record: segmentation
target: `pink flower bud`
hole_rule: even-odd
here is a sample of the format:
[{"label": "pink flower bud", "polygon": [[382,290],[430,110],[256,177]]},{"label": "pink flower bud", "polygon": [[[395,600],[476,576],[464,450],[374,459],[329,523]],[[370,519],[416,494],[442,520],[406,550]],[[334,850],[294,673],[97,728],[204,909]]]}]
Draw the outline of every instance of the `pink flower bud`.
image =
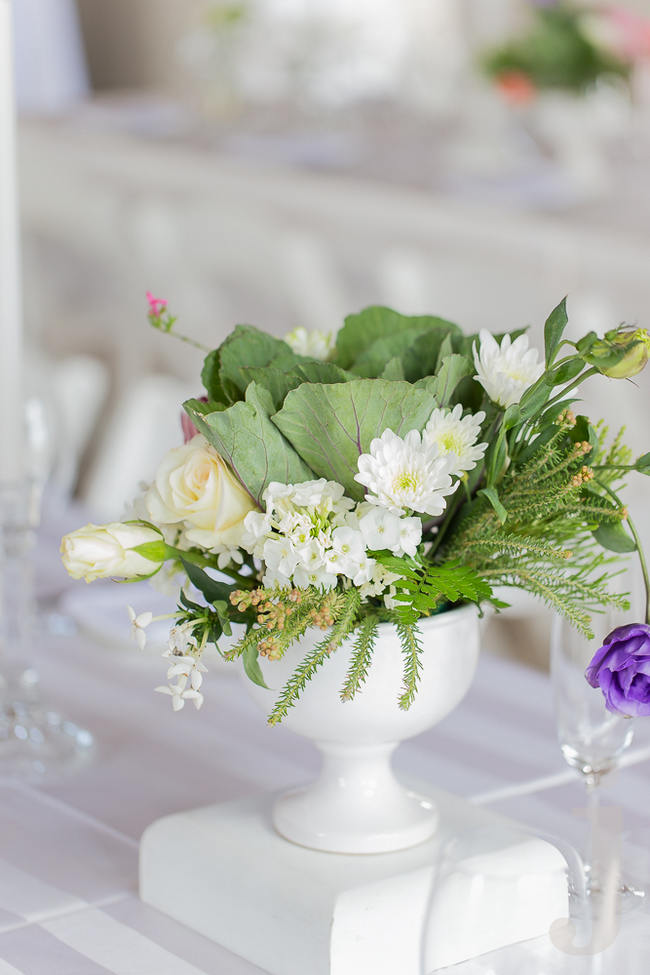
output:
[{"label": "pink flower bud", "polygon": [[[199,432],[188,415],[183,411],[180,418],[184,441],[185,445]],[[196,397],[199,402],[207,403],[208,399],[206,396]]]}]

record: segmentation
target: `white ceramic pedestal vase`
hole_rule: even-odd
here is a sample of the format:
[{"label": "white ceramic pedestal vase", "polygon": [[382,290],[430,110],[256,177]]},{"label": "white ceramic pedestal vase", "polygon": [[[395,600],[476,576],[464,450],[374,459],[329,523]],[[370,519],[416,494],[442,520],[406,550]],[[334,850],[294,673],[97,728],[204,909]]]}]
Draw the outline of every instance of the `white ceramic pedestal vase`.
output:
[{"label": "white ceramic pedestal vase", "polygon": [[[314,849],[340,853],[378,853],[404,849],[429,839],[435,832],[438,818],[434,802],[403,787],[394,776],[389,760],[400,741],[415,736],[441,720],[460,702],[471,684],[479,654],[479,619],[475,606],[464,606],[420,621],[423,647],[421,681],[411,709],[401,710],[397,701],[402,683],[403,659],[398,635],[392,624],[381,624],[367,679],[353,701],[340,701],[340,690],[344,684],[354,640],[347,639],[322,666],[282,723],[287,728],[312,740],[322,753],[323,763],[320,777],[309,786],[281,795],[273,807],[273,822],[277,831],[290,841]],[[302,658],[323,638],[323,632],[315,628],[294,644],[280,661],[260,660],[268,690],[246,681],[253,698],[268,715],[281,687]]]}]

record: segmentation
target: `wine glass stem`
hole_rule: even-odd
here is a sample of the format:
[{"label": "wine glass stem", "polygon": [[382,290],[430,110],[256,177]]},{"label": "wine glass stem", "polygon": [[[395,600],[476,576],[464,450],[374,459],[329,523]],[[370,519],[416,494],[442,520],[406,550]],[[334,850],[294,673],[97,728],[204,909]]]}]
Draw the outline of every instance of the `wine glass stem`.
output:
[{"label": "wine glass stem", "polygon": [[36,534],[34,521],[26,503],[26,485],[21,485],[19,490],[14,487],[1,486],[0,495],[0,673],[6,694],[16,693],[17,688],[27,689],[35,680],[30,667],[35,613],[34,600],[34,561]]},{"label": "wine glass stem", "polygon": [[588,832],[588,838],[585,862],[585,871],[590,889],[596,889],[599,884],[598,839],[599,835],[600,791],[600,775],[594,772],[587,775],[585,779],[587,798]]}]

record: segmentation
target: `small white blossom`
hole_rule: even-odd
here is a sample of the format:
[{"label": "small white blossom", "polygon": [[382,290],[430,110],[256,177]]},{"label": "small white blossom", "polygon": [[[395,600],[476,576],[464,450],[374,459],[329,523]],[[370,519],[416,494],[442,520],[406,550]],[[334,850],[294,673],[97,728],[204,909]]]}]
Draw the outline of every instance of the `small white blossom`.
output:
[{"label": "small white blossom", "polygon": [[251,554],[258,558],[262,558],[264,546],[268,534],[271,530],[271,514],[255,511],[251,511],[246,516],[244,520],[244,529],[241,542],[243,548]]},{"label": "small white blossom", "polygon": [[376,565],[376,560],[364,557],[360,562],[352,581],[355,586],[361,587],[370,582],[373,577]]},{"label": "small white blossom", "polygon": [[180,678],[176,685],[162,686],[155,687],[156,692],[170,695],[172,699],[172,707],[174,711],[178,711],[183,708],[186,700],[191,700],[194,704],[197,710],[202,706],[204,698],[202,694],[197,690],[191,689],[186,689],[187,683],[187,678]]},{"label": "small white blossom", "polygon": [[327,568],[331,571],[352,578],[358,573],[360,563],[365,557],[365,543],[361,531],[348,527],[341,526],[336,528],[332,534],[332,546],[327,554],[326,561]]},{"label": "small white blossom", "polygon": [[190,622],[185,622],[171,627],[168,640],[169,654],[176,656],[185,656],[188,650],[197,646],[196,638],[193,633],[193,624]]},{"label": "small white blossom", "polygon": [[303,545],[294,549],[296,559],[298,564],[309,571],[315,571],[325,566],[325,546],[322,540],[316,537],[310,539]]},{"label": "small white blossom", "polygon": [[509,335],[504,335],[500,347],[492,334],[486,330],[481,330],[479,335],[480,341],[480,349],[474,343],[473,354],[477,374],[474,378],[478,380],[493,401],[504,408],[519,402],[524,392],[541,377],[544,371],[544,364],[538,361],[538,351],[530,347],[527,335],[521,335],[513,343]]},{"label": "small white blossom", "polygon": [[335,346],[335,333],[319,330],[308,330],[303,327],[297,327],[284,336],[284,340],[297,355],[324,360],[328,359]]},{"label": "small white blossom", "polygon": [[416,430],[411,431],[402,439],[390,429],[386,429],[380,437],[373,440],[370,445],[370,453],[360,455],[358,462],[359,473],[354,478],[368,489],[367,501],[402,515],[409,509],[434,516],[442,514],[446,505],[445,497],[457,489],[449,474],[450,466],[449,457],[440,457],[437,447],[423,445],[421,434]]},{"label": "small white blossom", "polygon": [[337,577],[335,574],[328,572],[326,568],[320,568],[316,570],[310,570],[300,565],[294,570],[293,579],[296,585],[300,588],[305,588],[312,586],[319,588],[330,589],[335,587],[337,583]]},{"label": "small white blossom", "polygon": [[153,619],[153,614],[149,611],[140,614],[136,614],[134,609],[129,605],[127,610],[131,624],[131,629],[132,635],[139,649],[143,650],[146,644],[146,637],[145,628],[149,626]]},{"label": "small white blossom", "polygon": [[383,593],[385,589],[398,579],[399,575],[389,571],[380,562],[375,562],[371,570],[370,579],[359,586],[359,591],[362,598],[375,597]]},{"label": "small white blossom", "polygon": [[394,550],[394,554],[400,556],[404,554],[414,558],[422,537],[422,523],[418,517],[410,517],[400,519],[399,528],[400,532],[399,537],[399,546]]},{"label": "small white blossom", "polygon": [[458,403],[451,411],[438,408],[434,409],[423,432],[423,441],[428,445],[436,445],[441,456],[448,456],[452,464],[451,475],[459,475],[463,472],[472,470],[483,456],[489,444],[476,442],[480,435],[480,428],[486,416],[483,411],[462,417],[462,406]]},{"label": "small white blossom", "polygon": [[266,581],[268,576],[280,584],[288,584],[294,571],[298,564],[299,558],[291,541],[284,536],[277,536],[277,540],[273,538],[268,538],[265,543],[262,556],[266,565],[267,573],[264,578],[264,585],[273,584]]},{"label": "small white blossom", "polygon": [[360,517],[358,524],[363,538],[368,549],[378,551],[386,549],[395,554],[400,542],[400,516],[389,510],[367,504],[365,513]]}]

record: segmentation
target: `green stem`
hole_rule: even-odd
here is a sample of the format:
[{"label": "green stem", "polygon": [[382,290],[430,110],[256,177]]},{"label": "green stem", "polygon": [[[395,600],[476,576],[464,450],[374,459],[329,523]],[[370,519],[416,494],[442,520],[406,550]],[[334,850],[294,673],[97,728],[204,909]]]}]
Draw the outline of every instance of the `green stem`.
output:
[{"label": "green stem", "polygon": [[169,557],[190,562],[202,568],[212,568],[229,576],[233,581],[237,583],[243,588],[250,590],[254,588],[257,584],[256,580],[252,577],[242,575],[235,570],[230,568],[219,569],[214,559],[203,555],[196,551],[192,550],[188,551],[176,549],[171,546],[167,546]]},{"label": "green stem", "polygon": [[195,340],[187,336],[172,331],[173,332],[168,333],[181,341],[207,354],[211,351],[210,348]]},{"label": "green stem", "polygon": [[[577,377],[568,385],[544,404],[540,411],[544,412],[551,406],[565,398],[566,394],[599,371],[596,367],[591,367]],[[539,414],[530,418],[522,423],[517,432],[517,440],[512,453],[512,458],[516,459],[522,448],[528,444],[529,440],[529,435],[532,431],[539,415]]]},{"label": "green stem", "polygon": [[173,329],[176,319],[172,317],[166,324],[161,321],[160,316],[157,318],[151,315],[147,316],[152,327],[166,334],[170,335],[191,346],[207,354],[211,350],[196,340],[177,332]]},{"label": "green stem", "polygon": [[567,393],[581,384],[587,379],[600,372],[596,367],[591,367],[579,375],[558,393],[544,404],[543,410],[546,411],[550,405],[551,406],[563,399]]},{"label": "green stem", "polygon": [[[646,597],[645,623],[650,625],[650,576],[641,540],[633,520],[628,516],[626,520],[635,543],[643,577]],[[596,480],[595,483],[607,493],[620,507],[624,507],[620,498],[613,490],[606,485]]]},{"label": "green stem", "polygon": [[440,526],[437,534],[434,539],[432,547],[428,554],[427,558],[431,560],[438,549],[458,511],[460,507],[464,504],[466,500],[459,486],[456,496],[447,516]]}]

